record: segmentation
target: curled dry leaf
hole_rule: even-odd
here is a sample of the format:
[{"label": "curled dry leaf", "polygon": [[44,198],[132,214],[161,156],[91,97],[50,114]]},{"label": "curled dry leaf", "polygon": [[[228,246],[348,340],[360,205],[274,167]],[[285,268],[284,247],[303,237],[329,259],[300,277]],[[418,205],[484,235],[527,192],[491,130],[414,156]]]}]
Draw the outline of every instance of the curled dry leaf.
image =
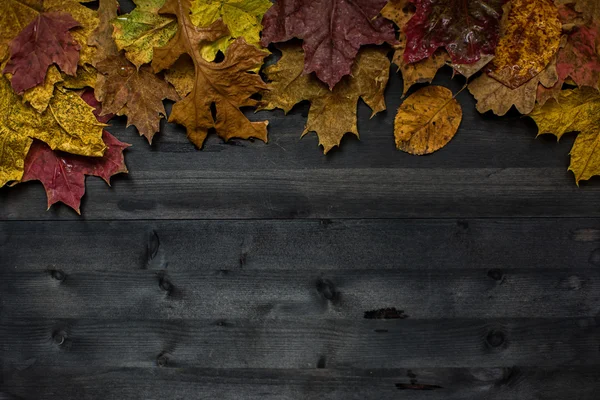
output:
[{"label": "curled dry leaf", "polygon": [[417,155],[423,155],[432,153],[444,147],[454,136],[458,130],[462,119],[462,109],[449,89],[439,86],[427,86],[419,90],[407,98],[400,107],[396,116],[394,133],[397,148],[410,154]]},{"label": "curled dry leaf", "polygon": [[569,170],[573,172],[577,184],[583,180],[587,180],[596,175],[600,175],[600,93],[595,89],[584,87],[579,89],[561,91],[557,100],[552,99],[542,106],[538,105],[529,116],[534,119],[539,129],[539,134],[549,133],[555,135],[559,139],[567,132],[580,132],[570,153],[571,159]]},{"label": "curled dry leaf", "polygon": [[270,85],[271,90],[264,93],[262,109],[270,110],[276,108],[289,112],[295,104],[305,100],[310,101],[311,107],[302,137],[313,130],[319,136],[319,144],[323,146],[325,153],[338,146],[346,132],[359,136],[356,119],[358,101],[361,97],[373,111],[373,115],[385,109],[384,91],[387,84],[389,73],[389,62],[384,49],[365,48],[359,52],[351,76],[344,78],[331,92],[327,86],[313,76],[303,74],[304,54],[300,46],[286,45],[280,47],[283,55],[277,64],[268,67],[264,70],[268,80],[273,81]]},{"label": "curled dry leaf", "polygon": [[51,12],[40,14],[14,38],[10,45],[10,59],[3,72],[12,74],[11,84],[16,93],[20,94],[44,82],[48,68],[55,63],[61,70],[69,75],[75,75],[79,59],[80,46],[76,43],[69,31],[80,24],[67,13]]},{"label": "curled dry leaf", "polygon": [[[259,75],[251,72],[262,64],[263,59],[267,54],[248,44],[241,38],[237,39],[227,48],[223,62],[215,63],[205,61],[200,52],[201,45],[215,40],[228,34],[228,30],[220,20],[205,28],[196,27],[190,20],[190,0],[168,0],[159,13],[176,16],[178,27],[177,33],[165,47],[155,49],[152,65],[156,73],[168,68],[177,62],[185,53],[193,60],[195,72],[194,87],[188,96],[174,105],[169,121],[185,125],[188,137],[197,147],[201,148],[210,129],[214,128],[219,136],[226,140],[236,137],[246,139],[253,137],[267,142],[267,121],[250,122],[242,112],[240,107],[257,105],[257,101],[250,96],[268,88]],[[213,117],[212,106],[215,112]]]},{"label": "curled dry leaf", "polygon": [[116,44],[119,50],[124,50],[127,57],[138,69],[141,65],[152,62],[153,56],[154,48],[165,46],[175,34],[177,30],[177,23],[175,19],[168,15],[160,15],[158,11],[165,4],[165,0],[138,0],[133,2],[138,6],[131,13],[122,15],[113,20],[114,30],[113,36]]},{"label": "curled dry leaf", "polygon": [[103,105],[103,115],[107,114],[126,115],[128,119],[128,125],[135,125],[140,134],[146,137],[149,143],[152,143],[152,138],[159,129],[160,119],[167,115],[163,103],[163,99],[179,100],[179,96],[169,84],[154,74],[149,66],[142,66],[139,70],[121,54],[109,57],[96,65],[99,72],[103,76],[98,81],[98,87],[96,91],[96,95]]},{"label": "curled dry leaf", "polygon": [[534,109],[538,95],[538,86],[542,86],[545,88],[551,88],[557,83],[558,79],[555,62],[551,62],[542,73],[515,89],[508,87],[489,76],[484,73],[468,85],[468,89],[474,96],[477,101],[477,109],[481,114],[491,110],[495,114],[501,116],[505,115],[514,105],[521,114],[527,114]]},{"label": "curled dry leaf", "polygon": [[57,90],[46,111],[41,114],[31,107],[24,104],[12,90],[9,81],[4,77],[0,77],[0,136],[2,140],[0,144],[0,187],[11,181],[19,181],[22,177],[25,159],[33,140],[37,139],[46,143],[52,148],[75,154],[98,157],[104,154],[105,146],[102,140],[102,125],[95,118],[90,107],[78,96],[72,92]]},{"label": "curled dry leaf", "polygon": [[488,72],[490,76],[512,89],[516,89],[541,73],[552,60],[559,48],[562,30],[562,26],[558,16],[558,10],[551,0],[513,0],[506,6],[509,10],[503,20],[502,35],[496,50],[496,55]]},{"label": "curled dry leaf", "polygon": [[318,78],[332,88],[346,75],[350,74],[353,62],[361,45],[391,43],[396,40],[393,25],[378,15],[388,0],[286,0],[276,2],[267,12],[263,20],[264,29],[261,44],[266,47],[271,43],[280,43],[296,38],[302,39],[305,56],[304,74],[315,72]]},{"label": "curled dry leaf", "polygon": [[503,13],[502,5],[508,0],[480,0],[476,1],[454,0],[413,0],[416,6],[416,13],[404,27],[404,31],[407,36],[407,44],[404,59],[406,63],[414,63],[431,57],[440,47],[444,47],[449,53],[453,63],[458,64],[472,64],[480,60],[482,54],[487,55],[493,54],[499,39],[499,22]]},{"label": "curled dry leaf", "polygon": [[260,33],[262,29],[261,22],[266,11],[270,8],[272,4],[270,0],[221,0],[217,1],[193,0],[191,8],[191,20],[195,26],[206,27],[221,18],[229,30],[229,34],[211,43],[207,43],[202,47],[201,52],[202,56],[208,61],[213,61],[219,51],[224,53],[228,46],[237,38],[243,37],[247,43],[260,48]]}]

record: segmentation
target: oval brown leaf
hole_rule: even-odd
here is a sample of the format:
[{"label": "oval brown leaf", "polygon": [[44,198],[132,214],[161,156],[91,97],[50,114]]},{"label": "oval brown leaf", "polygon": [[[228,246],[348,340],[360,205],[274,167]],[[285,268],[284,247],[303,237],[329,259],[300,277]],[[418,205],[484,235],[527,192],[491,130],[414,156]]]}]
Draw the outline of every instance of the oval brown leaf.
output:
[{"label": "oval brown leaf", "polygon": [[423,155],[432,153],[444,147],[456,134],[462,119],[462,110],[458,102],[454,99],[451,91],[445,87],[437,86],[426,86],[408,97],[400,107],[395,119],[395,133],[396,145],[399,150],[415,155]]}]

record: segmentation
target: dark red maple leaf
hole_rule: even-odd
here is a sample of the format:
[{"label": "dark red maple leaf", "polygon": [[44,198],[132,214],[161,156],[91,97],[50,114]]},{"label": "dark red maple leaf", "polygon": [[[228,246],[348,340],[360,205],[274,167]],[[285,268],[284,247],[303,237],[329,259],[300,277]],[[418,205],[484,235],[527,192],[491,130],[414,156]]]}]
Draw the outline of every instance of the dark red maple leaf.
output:
[{"label": "dark red maple leaf", "polygon": [[267,12],[263,19],[264,27],[261,42],[264,47],[271,43],[288,41],[293,38],[303,39],[303,47],[305,54],[305,64],[304,73],[315,72],[318,78],[332,88],[346,75],[350,74],[352,65],[361,45],[370,44],[395,43],[395,35],[392,23],[379,16],[379,13],[388,0],[278,0]]},{"label": "dark red maple leaf", "polygon": [[80,47],[70,34],[69,30],[80,25],[70,14],[59,12],[50,12],[41,14],[20,32],[10,43],[10,60],[3,72],[13,74],[11,84],[16,93],[22,94],[26,90],[34,87],[44,82],[47,70],[50,65],[55,64],[64,72],[69,75],[76,75]]},{"label": "dark red maple leaf", "polygon": [[597,51],[597,46],[600,47],[598,26],[582,26],[574,30],[568,37],[565,47],[559,51],[557,59],[557,70],[560,82],[565,81],[569,76],[579,86],[589,86],[598,89],[600,78],[600,56]]},{"label": "dark red maple leaf", "polygon": [[404,28],[407,38],[407,44],[403,59],[408,63],[414,63],[431,57],[438,48],[443,47],[448,51],[454,64],[472,64],[480,60],[482,54],[489,55],[493,54],[499,40],[500,28],[500,22],[503,12],[502,7],[508,0],[411,0],[416,6],[416,12]]}]

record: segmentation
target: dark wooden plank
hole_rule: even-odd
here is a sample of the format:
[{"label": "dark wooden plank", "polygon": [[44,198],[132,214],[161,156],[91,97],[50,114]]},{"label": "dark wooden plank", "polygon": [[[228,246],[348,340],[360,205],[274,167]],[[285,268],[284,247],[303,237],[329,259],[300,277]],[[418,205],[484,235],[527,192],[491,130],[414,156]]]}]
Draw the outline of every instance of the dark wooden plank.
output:
[{"label": "dark wooden plank", "polygon": [[[127,154],[130,176],[115,178],[112,190],[99,179],[88,178],[88,193],[83,202],[84,219],[112,219],[333,218],[527,216],[600,216],[597,198],[600,192],[599,179],[577,188],[567,167],[570,139],[558,144],[550,138],[535,140],[536,129],[531,121],[514,116],[503,119],[478,115],[468,92],[460,93],[465,115],[461,131],[446,149],[427,157],[416,157],[394,150],[392,128],[394,111],[400,102],[402,82],[393,71],[387,97],[390,111],[368,120],[369,112],[363,104],[358,116],[363,141],[346,138],[343,148],[326,157],[321,154],[314,136],[299,140],[307,110],[306,106],[299,106],[286,118],[279,112],[253,115],[252,119],[268,117],[271,121],[271,142],[267,145],[258,142],[236,141],[226,145],[214,137],[209,140],[204,151],[198,152],[189,144],[181,127],[167,125],[151,149],[132,129],[124,129],[123,120],[117,121],[111,132],[135,145]],[[45,213],[45,195],[40,184],[30,183],[0,190],[0,219],[80,219],[63,205]],[[438,79],[457,91],[463,83],[458,80],[448,82],[450,71],[445,71]]]},{"label": "dark wooden plank", "polygon": [[269,369],[233,369],[171,368],[168,363],[165,368],[107,368],[89,367],[73,369],[32,367],[7,374],[4,388],[0,390],[0,400],[40,399],[49,400],[77,399],[81,400],[94,399],[113,400],[132,399],[149,400],[176,399],[271,400],[320,400],[324,399],[365,400],[471,400],[475,399],[498,400],[532,399],[549,400],[597,400],[597,395],[600,390],[600,367],[533,368],[529,367],[453,369],[429,369],[365,370],[339,371],[324,369],[273,370]]},{"label": "dark wooden plank", "polygon": [[305,319],[358,318],[366,311],[394,306],[416,319],[448,318],[543,317],[579,317],[596,316],[600,307],[600,269],[507,269],[497,275],[474,269],[431,270],[397,269],[392,270],[370,269],[314,269],[310,271],[201,268],[195,270],[188,267],[185,271],[146,270],[79,271],[75,269],[58,272],[46,271],[1,271],[3,312],[5,317],[76,318],[259,318],[292,318]]},{"label": "dark wooden plank", "polygon": [[600,219],[586,218],[536,219],[356,220],[322,220],[198,221],[165,221],[79,222],[75,221],[49,222],[0,222],[0,255],[4,269],[17,272],[59,269],[68,274],[90,271],[133,271],[141,269],[179,271],[207,269],[248,270],[270,270],[401,269],[428,270],[479,269],[494,275],[511,268],[545,269],[582,269],[600,266]]},{"label": "dark wooden plank", "polygon": [[53,367],[74,368],[92,365],[96,367],[152,367],[160,355],[167,353],[174,367],[235,368],[271,368],[275,369],[314,368],[323,363],[334,369],[472,367],[509,367],[515,365],[549,366],[584,365],[600,365],[600,318],[472,320],[468,319],[424,320],[403,319],[385,320],[367,320],[358,315],[355,320],[278,319],[153,320],[148,315],[145,320],[122,319],[59,319],[53,320],[4,318],[0,330],[0,338],[6,347],[4,358],[5,367],[16,368],[35,358],[35,367]]}]

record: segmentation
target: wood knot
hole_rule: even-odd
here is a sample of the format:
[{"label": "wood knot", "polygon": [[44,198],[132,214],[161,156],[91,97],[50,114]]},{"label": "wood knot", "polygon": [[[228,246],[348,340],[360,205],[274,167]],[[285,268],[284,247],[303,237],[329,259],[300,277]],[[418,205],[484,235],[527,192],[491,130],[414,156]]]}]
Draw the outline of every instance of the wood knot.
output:
[{"label": "wood knot", "polygon": [[159,287],[159,288],[163,291],[167,293],[167,295],[171,294],[174,288],[173,284],[171,283],[166,274],[165,271],[161,271],[158,275],[159,281],[158,279]]},{"label": "wood knot", "polygon": [[496,281],[501,282],[504,280],[504,274],[502,270],[498,269],[490,269],[487,274],[489,278],[490,278]]},{"label": "wood knot", "polygon": [[57,269],[53,269],[49,271],[52,278],[60,282],[63,282],[66,278],[66,274],[61,270]]},{"label": "wood knot", "polygon": [[330,301],[336,301],[339,297],[339,292],[337,292],[334,285],[330,280],[326,279],[319,279],[316,285],[317,291],[326,299]]},{"label": "wood knot", "polygon": [[166,353],[161,353],[157,358],[156,362],[158,367],[166,367],[168,366],[170,361],[169,359],[169,355]]},{"label": "wood knot", "polygon": [[52,337],[53,341],[56,345],[60,346],[64,345],[67,339],[67,335],[66,332],[62,331],[57,331],[53,333]]},{"label": "wood knot", "polygon": [[505,335],[504,333],[500,331],[493,330],[488,333],[488,334],[486,338],[486,343],[492,348],[498,348],[502,346],[505,342]]},{"label": "wood knot", "polygon": [[326,368],[326,356],[322,355],[319,359],[317,363],[317,367],[318,369],[322,369]]}]

